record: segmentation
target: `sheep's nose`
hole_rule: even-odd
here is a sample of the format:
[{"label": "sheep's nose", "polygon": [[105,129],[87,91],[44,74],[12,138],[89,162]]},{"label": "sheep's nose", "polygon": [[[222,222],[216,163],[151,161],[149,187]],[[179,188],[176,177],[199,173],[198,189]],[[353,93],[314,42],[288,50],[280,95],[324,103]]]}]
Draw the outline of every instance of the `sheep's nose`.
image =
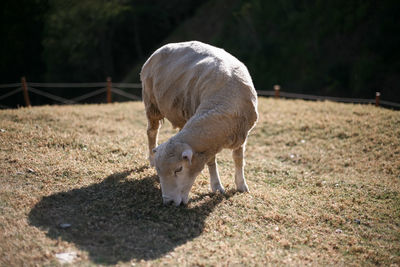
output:
[{"label": "sheep's nose", "polygon": [[163,205],[168,205],[172,203],[174,201],[172,200],[167,200],[163,199]]},{"label": "sheep's nose", "polygon": [[172,199],[168,197],[164,197],[163,195],[163,203],[164,205],[168,205],[172,203],[173,201],[174,203],[173,199]]},{"label": "sheep's nose", "polygon": [[163,203],[164,205],[168,205],[172,203],[176,206],[179,206],[180,205],[182,201],[181,200],[177,201],[171,198],[167,197],[164,197],[163,195]]}]

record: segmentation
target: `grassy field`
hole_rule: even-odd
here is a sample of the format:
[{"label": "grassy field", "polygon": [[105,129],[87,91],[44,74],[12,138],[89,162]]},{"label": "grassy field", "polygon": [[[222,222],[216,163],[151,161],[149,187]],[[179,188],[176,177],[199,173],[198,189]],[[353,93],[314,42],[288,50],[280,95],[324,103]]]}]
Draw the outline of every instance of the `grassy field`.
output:
[{"label": "grassy field", "polygon": [[[0,266],[42,265],[59,265],[56,255],[65,252],[76,253],[73,265],[83,266],[98,265],[144,266],[151,265],[195,266],[268,265],[400,265],[400,112],[364,105],[265,99],[259,99],[260,119],[248,142],[245,171],[251,193],[241,194],[234,191],[233,166],[230,151],[223,151],[218,159],[222,181],[227,190],[226,195],[209,193],[208,173],[205,169],[198,178],[191,192],[192,199],[187,207],[163,206],[156,171],[148,166],[147,155],[146,123],[142,102],[102,105],[39,107],[0,111]],[[161,142],[176,133],[166,121],[161,131]]]}]

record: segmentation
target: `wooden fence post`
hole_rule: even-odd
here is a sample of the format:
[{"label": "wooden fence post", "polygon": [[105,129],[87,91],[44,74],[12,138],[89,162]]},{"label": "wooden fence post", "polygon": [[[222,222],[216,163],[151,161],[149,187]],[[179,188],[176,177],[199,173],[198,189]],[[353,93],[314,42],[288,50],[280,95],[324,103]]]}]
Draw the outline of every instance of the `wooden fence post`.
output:
[{"label": "wooden fence post", "polygon": [[21,83],[24,97],[25,103],[26,106],[29,107],[31,106],[28,92],[28,88],[26,80],[26,78],[24,77],[21,78]]},{"label": "wooden fence post", "polygon": [[375,104],[378,108],[379,106],[380,102],[379,104],[380,100],[380,92],[376,92]]},{"label": "wooden fence post", "polygon": [[273,87],[275,91],[275,98],[279,98],[280,96],[279,92],[280,94],[280,85],[274,85],[274,87]]},{"label": "wooden fence post", "polygon": [[112,101],[112,97],[111,93],[112,83],[111,77],[107,77],[107,103],[111,103]]}]

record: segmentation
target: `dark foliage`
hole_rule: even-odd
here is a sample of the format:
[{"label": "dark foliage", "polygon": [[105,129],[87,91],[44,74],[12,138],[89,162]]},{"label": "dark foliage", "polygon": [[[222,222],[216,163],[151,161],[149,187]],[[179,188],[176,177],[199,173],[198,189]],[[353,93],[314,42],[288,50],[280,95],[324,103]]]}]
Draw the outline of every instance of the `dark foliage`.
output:
[{"label": "dark foliage", "polygon": [[348,1],[344,0],[334,1],[313,0],[305,1],[279,1],[243,0],[237,7],[223,35],[218,43],[234,53],[247,64],[259,89],[271,89],[274,84],[280,84],[285,91],[300,92],[336,96],[373,98],[375,91],[381,91],[384,98],[400,100],[400,63],[400,51],[395,48],[400,46],[400,24],[396,23],[400,9],[400,1]]},{"label": "dark foliage", "polygon": [[[194,38],[206,40],[225,49],[235,55],[247,65],[258,90],[271,90],[274,84],[281,84],[282,90],[287,91],[336,96],[373,98],[375,91],[381,91],[384,99],[400,102],[400,51],[400,25],[398,21],[400,2],[394,0],[376,1],[372,0],[336,1],[310,0],[294,1],[237,0],[233,1],[218,0],[202,1],[119,0],[103,1],[77,0],[68,1],[56,0],[1,0],[1,40],[0,83],[16,82],[25,74],[30,81],[65,82],[93,82],[104,81],[106,76],[112,76],[114,81],[137,82],[140,67],[148,55],[169,38],[182,41]],[[191,18],[201,22],[184,34],[179,31]],[[209,18],[221,14],[217,27]],[[228,15],[220,9],[229,7]],[[199,9],[210,16],[200,15]]]}]

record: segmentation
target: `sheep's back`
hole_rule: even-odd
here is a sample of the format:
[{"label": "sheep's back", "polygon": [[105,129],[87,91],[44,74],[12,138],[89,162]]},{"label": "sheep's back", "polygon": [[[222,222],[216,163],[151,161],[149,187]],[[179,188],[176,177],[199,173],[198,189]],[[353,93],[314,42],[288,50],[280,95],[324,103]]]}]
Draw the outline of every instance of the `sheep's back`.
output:
[{"label": "sheep's back", "polygon": [[200,110],[212,109],[219,105],[224,112],[240,113],[244,111],[235,109],[251,108],[256,110],[256,93],[250,76],[244,64],[222,49],[195,41],[180,43],[168,44],[155,51],[151,57],[147,60],[142,69],[141,76],[142,82],[151,81],[151,85],[146,89],[161,113],[176,127],[182,128],[188,120]]}]

